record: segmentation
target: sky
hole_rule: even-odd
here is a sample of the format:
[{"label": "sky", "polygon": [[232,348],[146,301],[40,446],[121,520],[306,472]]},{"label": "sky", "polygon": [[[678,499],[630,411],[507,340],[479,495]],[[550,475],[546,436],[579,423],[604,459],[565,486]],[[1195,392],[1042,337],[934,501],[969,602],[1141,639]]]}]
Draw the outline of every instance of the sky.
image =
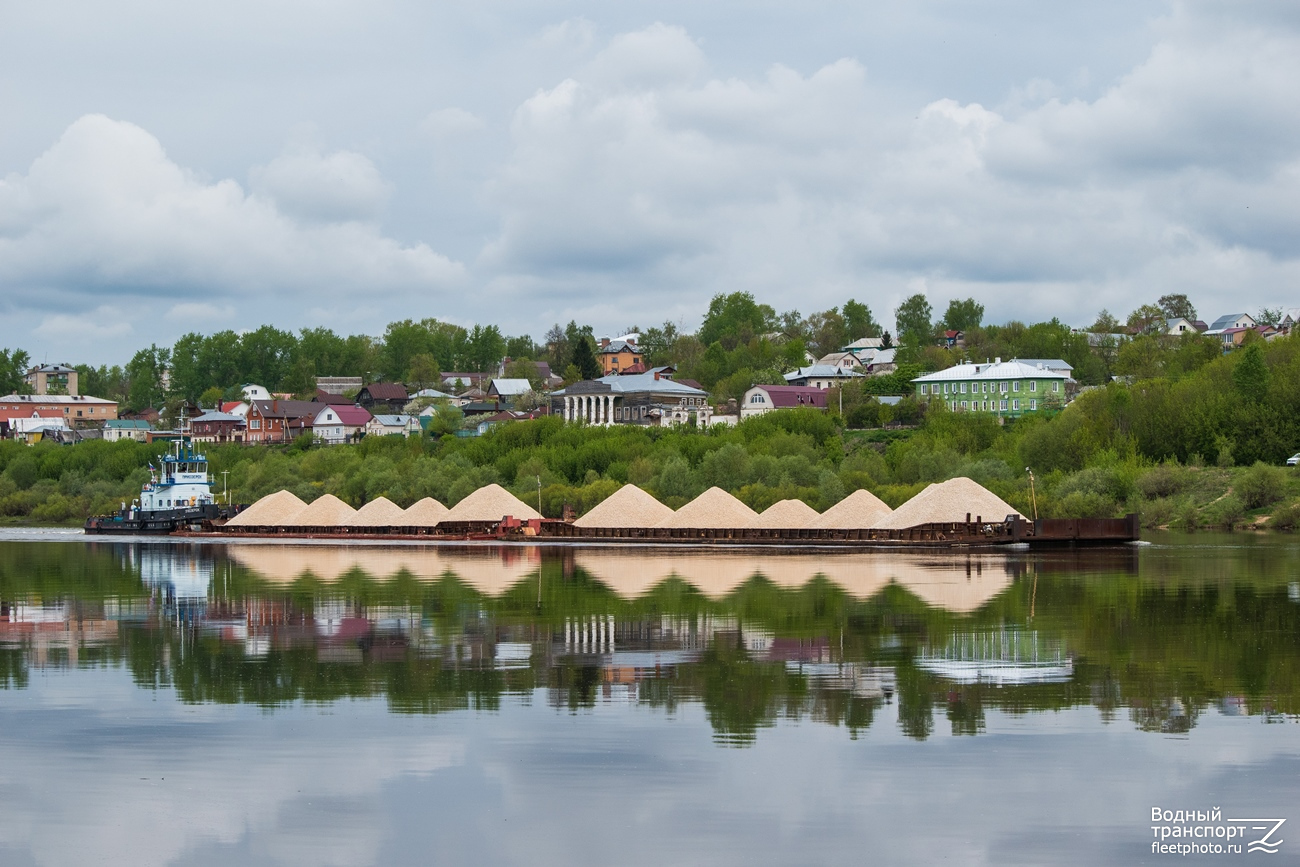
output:
[{"label": "sky", "polygon": [[320,326],[379,335],[390,320],[430,317],[540,338],[551,324],[576,319],[607,335],[669,321],[694,331],[714,294],[745,290],[780,311],[817,312],[856,298],[892,329],[894,308],[921,291],[939,313],[952,298],[975,297],[991,322],[1051,319],[1087,326],[1103,307],[1120,316],[1167,293],[1187,293],[1203,317],[1300,304],[1300,10],[1293,2],[1043,2],[923,0],[902,4],[826,0],[611,3],[232,0],[217,5],[71,0],[55,4],[5,3],[0,39],[0,347],[23,347],[36,361],[123,364],[139,346],[170,344],[184,332]]}]

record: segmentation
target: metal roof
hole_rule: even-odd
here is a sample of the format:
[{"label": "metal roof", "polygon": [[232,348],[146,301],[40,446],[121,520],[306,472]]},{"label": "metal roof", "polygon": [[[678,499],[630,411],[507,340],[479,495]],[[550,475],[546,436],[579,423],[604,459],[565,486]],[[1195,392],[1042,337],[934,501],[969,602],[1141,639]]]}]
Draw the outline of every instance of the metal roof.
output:
[{"label": "metal roof", "polygon": [[1041,379],[1069,379],[1065,374],[1019,361],[959,365],[911,379],[915,383],[923,383],[966,380]]}]

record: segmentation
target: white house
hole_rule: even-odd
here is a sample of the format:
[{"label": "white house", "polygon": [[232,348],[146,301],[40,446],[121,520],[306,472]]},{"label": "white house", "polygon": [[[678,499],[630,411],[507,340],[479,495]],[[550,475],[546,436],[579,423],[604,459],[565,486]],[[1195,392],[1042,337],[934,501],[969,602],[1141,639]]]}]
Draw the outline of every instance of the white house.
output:
[{"label": "white house", "polygon": [[139,442],[146,442],[148,433],[153,428],[148,421],[141,419],[113,419],[105,422],[102,437],[105,441],[114,442],[125,439],[132,439]]},{"label": "white house", "polygon": [[354,442],[366,433],[368,424],[372,417],[368,410],[356,405],[339,405],[325,404],[313,420],[313,433],[317,438],[330,445]]},{"label": "white house", "polygon": [[260,385],[254,384],[247,384],[241,387],[244,400],[250,402],[257,400],[271,400],[272,396],[266,388]]},{"label": "white house", "polygon": [[855,370],[826,365],[817,364],[801,368],[784,375],[787,384],[794,386],[809,386],[821,389],[825,389],[838,386],[845,382],[859,378],[863,375]]},{"label": "white house", "polygon": [[1210,324],[1205,333],[1211,335],[1219,335],[1226,330],[1237,328],[1247,329],[1256,327],[1258,323],[1249,315],[1244,313],[1228,314],[1220,317]]},{"label": "white house", "polygon": [[365,425],[365,431],[368,436],[379,436],[394,435],[403,436],[420,435],[422,431],[418,416],[405,414],[379,414],[372,417]]}]

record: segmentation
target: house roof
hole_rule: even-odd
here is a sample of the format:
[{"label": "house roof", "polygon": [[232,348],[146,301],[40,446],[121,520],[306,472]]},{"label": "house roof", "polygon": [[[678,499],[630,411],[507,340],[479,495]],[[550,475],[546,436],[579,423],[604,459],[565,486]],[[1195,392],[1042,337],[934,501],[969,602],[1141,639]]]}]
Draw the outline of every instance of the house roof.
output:
[{"label": "house roof", "polygon": [[246,405],[244,401],[223,401],[218,406],[219,411],[224,412],[231,412],[242,405]]},{"label": "house roof", "polygon": [[426,388],[410,394],[411,399],[421,398],[442,399],[449,399],[455,396],[436,389]]},{"label": "house roof", "polygon": [[[216,411],[210,411],[192,418],[190,422],[229,422],[244,423],[246,419],[242,416]],[[149,423],[143,422],[143,426],[147,428]]]},{"label": "house roof", "polygon": [[408,425],[411,420],[417,417],[404,414],[374,414],[373,419],[380,424],[387,427],[404,427]]},{"label": "house roof", "polygon": [[63,419],[63,415],[59,410],[40,409],[29,407],[14,409],[6,408],[0,404],[0,420],[10,421],[17,419],[45,418],[50,419]]},{"label": "house roof", "polygon": [[889,364],[895,363],[897,348],[890,348],[888,349],[877,349],[866,359],[866,363],[870,366]]},{"label": "house roof", "polygon": [[74,405],[90,404],[95,405],[116,405],[117,401],[82,395],[30,395],[9,394],[0,397],[0,404],[11,403]]},{"label": "house roof", "polygon": [[373,400],[399,400],[406,401],[409,394],[403,385],[396,383],[373,383],[362,388],[362,392],[367,393]]},{"label": "house roof", "polygon": [[288,400],[259,400],[251,401],[250,412],[255,411],[264,418],[274,418],[297,419],[314,417],[321,408],[321,404],[310,401]]},{"label": "house roof", "polygon": [[797,386],[755,385],[750,391],[762,391],[768,395],[772,405],[779,408],[785,408],[803,406],[813,406],[824,409],[827,405],[827,391],[822,389],[809,386]]},{"label": "house roof", "polygon": [[816,364],[800,368],[783,376],[789,382],[797,379],[816,378],[855,378],[863,375],[858,372],[826,364]]},{"label": "house roof", "polygon": [[1207,330],[1216,331],[1228,328],[1234,326],[1237,321],[1243,318],[1249,319],[1253,325],[1255,320],[1246,313],[1237,313],[1221,316],[1212,322]]},{"label": "house roof", "polygon": [[141,419],[113,419],[105,422],[104,427],[106,429],[139,430],[147,430],[151,429],[151,425],[147,420]]},{"label": "house roof", "polygon": [[328,411],[332,411],[338,419],[338,423],[347,426],[361,426],[366,424],[372,416],[370,412],[362,407],[354,405],[335,405],[331,404],[322,408],[316,416],[316,423],[320,425],[322,416]]},{"label": "house roof", "polygon": [[594,380],[585,381],[555,392],[558,397],[573,394],[613,393],[618,394],[641,393],[668,394],[683,396],[707,396],[707,391],[667,378],[655,378],[656,371],[660,373],[669,368],[658,367],[644,373],[623,375],[613,374]]},{"label": "house roof", "polygon": [[1066,375],[1046,368],[1028,364],[1022,361],[1000,362],[976,364],[962,364],[912,379],[912,383],[923,383],[965,380],[1037,379],[1069,379]]},{"label": "house roof", "polygon": [[955,339],[965,334],[964,332],[959,330],[945,330],[944,334],[945,338],[950,339]]},{"label": "house roof", "polygon": [[28,374],[38,373],[68,373],[75,372],[75,368],[69,365],[53,364],[48,364],[37,367],[33,367],[28,370]]},{"label": "house roof", "polygon": [[620,375],[631,375],[647,373],[648,369],[643,362],[639,361],[624,368],[619,371]]},{"label": "house roof", "polygon": [[346,397],[341,394],[337,394],[318,389],[312,400],[315,403],[335,405],[350,405],[355,403],[355,399]]},{"label": "house roof", "polygon": [[850,351],[866,349],[878,348],[882,345],[883,337],[862,337],[842,348],[846,351]]},{"label": "house roof", "polygon": [[639,353],[640,351],[634,343],[622,338],[612,339],[609,344],[599,350],[601,354],[616,354],[622,352],[626,352]]},{"label": "house roof", "polygon": [[1040,365],[1044,368],[1061,371],[1072,371],[1074,367],[1061,358],[1014,358],[1010,361],[1026,364],[1035,367]]},{"label": "house roof", "polygon": [[492,379],[489,389],[489,393],[494,392],[503,396],[515,396],[525,394],[532,391],[532,386],[528,379],[506,378]]}]

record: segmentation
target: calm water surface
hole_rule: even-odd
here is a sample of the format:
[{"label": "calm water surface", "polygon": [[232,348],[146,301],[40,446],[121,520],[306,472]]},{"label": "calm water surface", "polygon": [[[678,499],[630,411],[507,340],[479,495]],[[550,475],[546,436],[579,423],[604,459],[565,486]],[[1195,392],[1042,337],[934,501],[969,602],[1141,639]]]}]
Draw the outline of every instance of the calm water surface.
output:
[{"label": "calm water surface", "polygon": [[[1300,554],[1296,540],[1235,535],[1153,536],[1154,545],[1063,555],[773,554],[614,549],[453,549],[429,547],[92,542],[72,533],[6,531],[0,548],[0,864],[737,864],[1127,864],[1183,861],[1300,861]],[[1265,852],[1192,856],[1152,852],[1153,829],[1153,809],[1221,811],[1227,819],[1286,819]]]}]

